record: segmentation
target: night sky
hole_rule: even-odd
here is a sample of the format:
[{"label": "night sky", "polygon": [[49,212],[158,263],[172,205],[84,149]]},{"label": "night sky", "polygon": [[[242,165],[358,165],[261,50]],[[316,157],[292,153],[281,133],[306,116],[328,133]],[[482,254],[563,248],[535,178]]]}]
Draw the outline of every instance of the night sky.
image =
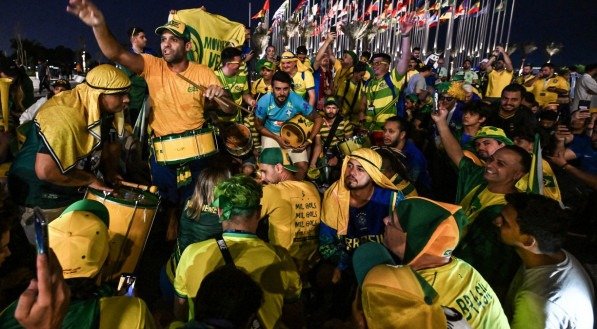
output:
[{"label": "night sky", "polygon": [[[529,58],[533,64],[538,65],[547,60],[545,45],[552,41],[563,44],[565,48],[551,60],[555,65],[586,64],[597,61],[597,26],[594,19],[589,13],[594,13],[597,7],[594,0],[544,0],[538,1],[516,0],[516,4],[511,37],[511,42],[534,41],[539,47]],[[67,0],[14,0],[1,2],[3,16],[0,22],[0,50],[10,55],[15,51],[10,48],[9,39],[14,38],[18,32],[21,37],[37,41],[47,47],[55,47],[61,45],[77,50],[81,48],[83,40],[92,56],[97,59],[100,55],[90,28],[65,11]],[[133,25],[142,26],[147,32],[150,48],[159,49],[158,39],[152,30],[165,22],[170,9],[179,9],[194,8],[204,5],[210,12],[222,15],[244,24],[248,24],[248,0],[229,1],[221,0],[186,0],[154,1],[128,0],[99,0],[94,2],[102,9],[112,31],[121,42],[127,42],[126,30]],[[259,10],[265,0],[253,0],[252,5],[252,15]],[[513,54],[514,67],[519,67],[520,50]],[[271,0],[271,8],[272,12],[281,4],[282,0]],[[299,0],[292,0],[294,9]]]}]

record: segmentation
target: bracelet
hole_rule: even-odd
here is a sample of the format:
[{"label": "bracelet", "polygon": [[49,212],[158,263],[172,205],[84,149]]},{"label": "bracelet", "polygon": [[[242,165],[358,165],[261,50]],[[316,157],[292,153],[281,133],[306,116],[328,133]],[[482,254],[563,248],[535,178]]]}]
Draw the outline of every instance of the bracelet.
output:
[{"label": "bracelet", "polygon": [[563,171],[564,170],[569,166],[569,163],[566,163],[560,167]]}]

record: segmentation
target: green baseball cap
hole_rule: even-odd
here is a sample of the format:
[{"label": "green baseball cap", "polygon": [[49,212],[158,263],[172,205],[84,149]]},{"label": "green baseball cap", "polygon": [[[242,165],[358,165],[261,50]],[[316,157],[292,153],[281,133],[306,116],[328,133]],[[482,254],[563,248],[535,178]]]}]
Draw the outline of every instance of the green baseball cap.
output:
[{"label": "green baseball cap", "polygon": [[327,97],[325,100],[324,106],[333,105],[339,106],[338,102],[335,97]]},{"label": "green baseball cap", "polygon": [[274,63],[273,63],[270,61],[266,61],[261,64],[261,69],[265,68],[266,69],[270,71],[275,71]]},{"label": "green baseball cap", "polygon": [[267,148],[263,149],[259,157],[259,163],[273,165],[281,164],[284,168],[292,172],[297,172],[298,168],[292,164],[292,163],[287,152],[280,148],[272,147],[274,148]]}]

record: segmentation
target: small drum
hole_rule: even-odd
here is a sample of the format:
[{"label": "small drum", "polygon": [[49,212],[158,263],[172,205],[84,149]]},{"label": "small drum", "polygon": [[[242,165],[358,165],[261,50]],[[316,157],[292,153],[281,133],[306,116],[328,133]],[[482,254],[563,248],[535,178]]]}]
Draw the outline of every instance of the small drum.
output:
[{"label": "small drum", "polygon": [[222,133],[225,143],[226,150],[233,156],[241,157],[247,154],[252,151],[253,147],[253,141],[250,130],[247,126],[240,124],[233,124],[222,130]]},{"label": "small drum", "polygon": [[155,153],[156,162],[161,165],[168,165],[184,163],[193,160],[209,156],[217,153],[218,151],[214,130],[210,127],[189,131],[179,134],[174,134],[158,137],[153,137],[152,140],[153,149]]},{"label": "small drum", "polygon": [[98,201],[105,205],[109,212],[110,218],[109,228],[110,240],[110,251],[102,272],[102,277],[105,282],[116,279],[123,273],[134,273],[135,269],[144,249],[159,203],[158,197],[150,193],[126,188],[120,188],[106,196],[103,191],[88,189],[85,198]]},{"label": "small drum", "polygon": [[384,146],[383,135],[383,131],[377,130],[370,132],[370,137],[372,146]]},{"label": "small drum", "polygon": [[337,144],[337,147],[341,154],[344,156],[350,155],[354,150],[359,149],[363,147],[368,147],[369,142],[368,139],[364,136],[353,136],[352,138],[348,139],[345,140]]},{"label": "small drum", "polygon": [[282,125],[280,133],[281,138],[285,141],[288,142],[291,147],[295,148],[299,147],[306,142],[314,124],[312,121],[306,118],[302,115],[298,114],[290,120]]}]

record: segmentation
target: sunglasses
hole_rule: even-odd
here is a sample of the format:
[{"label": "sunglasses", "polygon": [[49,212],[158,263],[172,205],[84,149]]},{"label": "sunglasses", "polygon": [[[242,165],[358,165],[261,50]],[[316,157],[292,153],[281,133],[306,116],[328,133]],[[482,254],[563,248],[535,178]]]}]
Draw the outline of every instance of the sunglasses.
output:
[{"label": "sunglasses", "polygon": [[227,64],[240,64],[240,62],[238,61],[231,61],[229,62],[225,63]]}]

